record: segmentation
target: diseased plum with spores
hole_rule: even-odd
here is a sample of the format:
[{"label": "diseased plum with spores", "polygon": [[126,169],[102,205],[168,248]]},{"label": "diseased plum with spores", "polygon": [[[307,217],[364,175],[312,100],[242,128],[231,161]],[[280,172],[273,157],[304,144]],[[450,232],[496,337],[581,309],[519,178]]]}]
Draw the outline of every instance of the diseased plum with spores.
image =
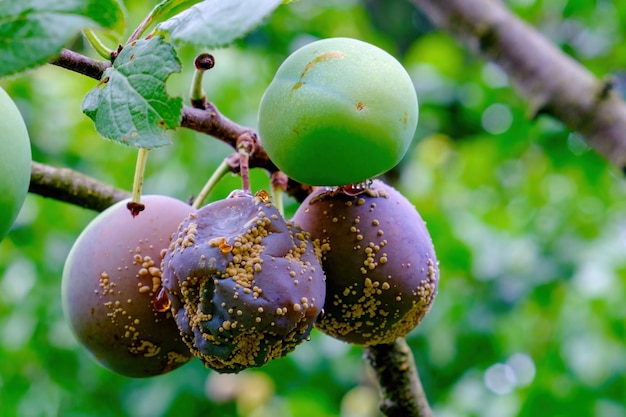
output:
[{"label": "diseased plum with spores", "polygon": [[369,187],[342,189],[317,188],[301,205],[292,219],[318,241],[323,254],[321,262],[327,277],[327,293],[323,316],[316,322],[316,328],[343,341],[366,346],[393,342],[397,337],[403,337],[418,324],[429,310],[437,291],[439,275],[438,265],[431,239],[424,222],[414,206],[396,190],[378,180],[374,180]]},{"label": "diseased plum with spores", "polygon": [[193,356],[180,337],[180,333],[168,307],[168,298],[162,294],[159,298],[161,288],[161,253],[169,244],[171,235],[186,216],[194,210],[191,206],[173,198],[155,195],[141,197],[146,209],[138,216],[133,218],[127,208],[127,201],[118,202],[101,213],[83,230],[70,251],[64,267],[62,283],[62,294],[64,310],[72,330],[78,339],[103,366],[117,373],[132,377],[147,377],[162,374],[177,368],[190,360]]},{"label": "diseased plum with spores", "polygon": [[226,373],[237,372],[247,368],[261,366],[290,352],[308,336],[325,300],[325,277],[308,234],[286,222],[264,193],[257,193],[256,197],[244,192],[233,192],[229,198],[211,203],[192,214],[180,225],[163,259],[163,284],[172,303],[172,309],[184,340],[195,354],[210,368]]}]

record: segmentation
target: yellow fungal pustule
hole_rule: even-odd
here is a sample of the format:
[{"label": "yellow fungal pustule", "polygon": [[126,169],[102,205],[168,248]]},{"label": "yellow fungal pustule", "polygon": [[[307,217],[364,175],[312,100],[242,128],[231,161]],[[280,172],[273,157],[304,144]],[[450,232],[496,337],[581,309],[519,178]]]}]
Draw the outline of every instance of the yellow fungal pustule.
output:
[{"label": "yellow fungal pustule", "polygon": [[374,181],[357,195],[339,190],[319,188],[304,201],[294,216],[294,221],[309,232],[320,248],[322,263],[327,279],[327,294],[323,315],[315,324],[320,330],[343,341],[367,346],[393,342],[398,337],[402,337],[416,327],[429,310],[436,294],[439,276],[438,265],[430,236],[421,217],[413,205],[396,190],[378,180]]},{"label": "yellow fungal pustule", "polygon": [[[195,355],[209,367],[220,372],[237,372],[250,367],[257,367],[290,352],[307,337],[322,308],[325,297],[325,278],[318,260],[316,250],[307,233],[284,220],[265,193],[249,194],[239,192],[224,200],[211,203],[197,211],[193,217],[183,222],[174,236],[174,242],[164,256],[162,283],[172,302],[172,309],[184,340]],[[194,244],[187,247],[183,246],[191,221],[195,226]],[[298,285],[294,285],[295,277],[310,276],[312,280],[304,280]],[[230,250],[223,250],[226,243]]]}]

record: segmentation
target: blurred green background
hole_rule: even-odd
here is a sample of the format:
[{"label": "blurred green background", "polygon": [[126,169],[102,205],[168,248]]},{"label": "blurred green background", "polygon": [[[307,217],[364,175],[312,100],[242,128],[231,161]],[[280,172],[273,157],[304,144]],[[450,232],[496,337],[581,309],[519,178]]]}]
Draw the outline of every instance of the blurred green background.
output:
[{"label": "blurred green background", "polygon": [[[213,51],[217,66],[205,76],[206,94],[226,116],[255,128],[257,103],[277,67],[292,50],[318,37],[351,36],[376,44],[399,58],[413,78],[420,102],[420,121],[414,144],[400,166],[385,177],[415,204],[429,227],[441,265],[440,292],[429,315],[408,337],[427,394],[437,417],[577,416],[626,417],[626,183],[623,176],[587,147],[581,137],[547,116],[529,122],[525,106],[512,89],[505,73],[457,45],[449,35],[432,27],[409,2],[364,0],[303,0],[280,7],[263,26],[231,47]],[[0,245],[0,416],[106,416],[375,417],[377,413],[378,390],[360,350],[314,331],[311,341],[298,347],[294,353],[263,368],[223,376],[205,368],[197,360],[169,374],[151,379],[122,378],[100,367],[76,341],[65,322],[59,296],[63,263],[77,235],[97,213],[30,194],[11,233]],[[91,121],[79,111],[82,99],[95,81],[56,67],[47,66],[0,82],[16,101],[30,129],[34,160],[56,166],[66,166],[129,190],[134,170],[135,151],[98,138]],[[507,0],[513,10],[600,77],[626,69],[626,1],[558,0]],[[174,145],[151,152],[144,192],[165,194],[185,199],[198,192],[217,164],[232,151],[224,144],[194,132],[179,129],[172,136]],[[182,49],[183,72],[170,78],[168,92],[187,98],[195,50]],[[125,1],[130,29],[138,23],[156,2]],[[210,197],[217,200],[241,184],[236,177],[228,177]],[[265,172],[254,172],[253,188],[268,188]],[[94,56],[79,38],[71,48]],[[288,199],[287,212],[292,213],[297,203]]]}]

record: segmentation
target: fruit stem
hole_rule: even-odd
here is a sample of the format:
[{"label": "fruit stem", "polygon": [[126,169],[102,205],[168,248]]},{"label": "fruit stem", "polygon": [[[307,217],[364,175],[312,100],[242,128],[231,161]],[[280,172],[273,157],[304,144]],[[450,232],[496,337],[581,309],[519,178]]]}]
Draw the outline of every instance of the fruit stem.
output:
[{"label": "fruit stem", "polygon": [[83,33],[85,37],[89,43],[98,54],[105,59],[110,60],[114,51],[108,48],[99,38],[92,29],[84,29]]},{"label": "fruit stem", "polygon": [[125,43],[128,44],[140,38],[148,29],[152,23],[162,19],[164,17],[169,13],[173,11],[178,7],[186,8],[190,7],[194,3],[196,3],[200,0],[191,2],[188,0],[163,0],[152,9],[145,18],[133,32]]},{"label": "fruit stem", "polygon": [[230,165],[228,162],[229,158],[227,156],[220,164],[211,176],[203,187],[194,201],[192,205],[193,208],[196,209],[200,208],[213,190],[222,177],[224,177],[227,173],[231,171]]},{"label": "fruit stem", "polygon": [[237,142],[237,149],[239,156],[239,167],[242,184],[242,189],[244,192],[251,193],[249,169],[249,160],[256,147],[254,133],[246,132],[238,137]]},{"label": "fruit stem", "polygon": [[202,53],[194,59],[195,69],[192,80],[190,94],[190,100],[193,107],[202,109],[206,109],[207,102],[205,93],[202,86],[203,75],[205,71],[211,69],[215,64],[214,57],[210,54],[206,53]]},{"label": "fruit stem", "polygon": [[145,168],[147,161],[147,156],[150,149],[148,148],[139,148],[133,182],[131,201],[127,205],[127,206],[134,218],[146,207],[141,202],[141,192],[144,179]]},{"label": "fruit stem", "polygon": [[242,189],[244,192],[251,193],[250,181],[249,168],[249,154],[241,149],[238,149],[240,158],[239,159],[239,163],[240,173],[242,184]]},{"label": "fruit stem", "polygon": [[155,9],[159,7],[164,2],[162,2],[153,9],[138,26],[127,40],[126,44],[129,44],[134,41],[138,39],[147,29],[153,20],[154,16]]},{"label": "fruit stem", "polygon": [[287,189],[288,176],[281,171],[274,171],[271,176],[271,192],[273,203],[281,215],[284,216],[284,207],[283,196]]},{"label": "fruit stem", "polygon": [[271,190],[272,200],[273,204],[281,215],[282,216],[284,217],[284,209],[283,198],[284,192],[281,188],[272,187]]}]

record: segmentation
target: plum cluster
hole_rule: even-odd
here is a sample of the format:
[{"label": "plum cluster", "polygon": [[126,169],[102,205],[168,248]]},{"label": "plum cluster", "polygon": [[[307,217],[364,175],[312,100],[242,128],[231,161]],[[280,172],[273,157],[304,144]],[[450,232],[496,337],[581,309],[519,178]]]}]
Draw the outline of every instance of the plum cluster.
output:
[{"label": "plum cluster", "polygon": [[331,336],[350,343],[366,346],[389,343],[413,330],[428,311],[437,292],[438,266],[432,242],[419,213],[400,193],[377,179],[364,188],[319,187],[301,204],[292,221],[286,221],[264,193],[233,192],[230,197],[195,210],[181,201],[163,196],[144,196],[145,211],[133,219],[122,201],[97,216],[80,235],[71,250],[64,269],[62,291],[64,306],[70,325],[80,341],[102,365],[121,374],[134,377],[154,376],[177,368],[197,356],[207,366],[220,372],[238,372],[247,368],[261,366],[294,350],[297,345],[308,338],[313,326]]},{"label": "plum cluster", "polygon": [[63,305],[70,325],[79,340],[103,366],[123,375],[134,377],[154,376],[176,369],[194,357],[200,358],[208,367],[223,372],[238,372],[245,368],[262,366],[270,360],[284,356],[307,338],[324,305],[326,290],[324,273],[319,261],[319,254],[306,232],[284,219],[265,193],[233,192],[229,198],[214,202],[197,210],[178,200],[163,196],[144,196],[145,210],[135,218],[129,213],[126,201],[119,202],[97,216],[80,235],[71,250],[65,264],[62,285]]},{"label": "plum cluster", "polygon": [[439,271],[433,244],[424,222],[415,207],[395,189],[381,181],[369,179],[394,167],[409,147],[417,122],[417,101],[410,77],[394,57],[371,45],[344,37],[310,43],[287,59],[264,94],[259,111],[259,131],[268,155],[288,177],[317,188],[303,201],[291,221],[286,221],[265,192],[234,191],[228,198],[211,203],[197,210],[173,198],[144,196],[145,211],[133,219],[122,201],[99,215],[78,238],[66,262],[63,279],[63,296],[66,314],[77,337],[102,365],[127,376],[151,376],[173,370],[196,356],[209,368],[228,373],[260,366],[289,353],[310,336],[312,328],[349,343],[365,346],[391,343],[414,329],[429,311],[438,289]]},{"label": "plum cluster", "polygon": [[321,331],[347,342],[368,346],[392,342],[405,335],[419,323],[429,309],[437,292],[438,266],[432,242],[420,215],[407,199],[391,187],[373,178],[393,168],[405,154],[414,135],[418,119],[418,102],[411,77],[395,58],[376,46],[351,38],[331,38],[312,42],[297,50],[284,61],[261,99],[258,116],[260,138],[270,158],[289,178],[318,187],[302,204],[292,220],[309,233],[321,252],[321,263],[326,275],[327,292],[324,313],[315,324]]}]

